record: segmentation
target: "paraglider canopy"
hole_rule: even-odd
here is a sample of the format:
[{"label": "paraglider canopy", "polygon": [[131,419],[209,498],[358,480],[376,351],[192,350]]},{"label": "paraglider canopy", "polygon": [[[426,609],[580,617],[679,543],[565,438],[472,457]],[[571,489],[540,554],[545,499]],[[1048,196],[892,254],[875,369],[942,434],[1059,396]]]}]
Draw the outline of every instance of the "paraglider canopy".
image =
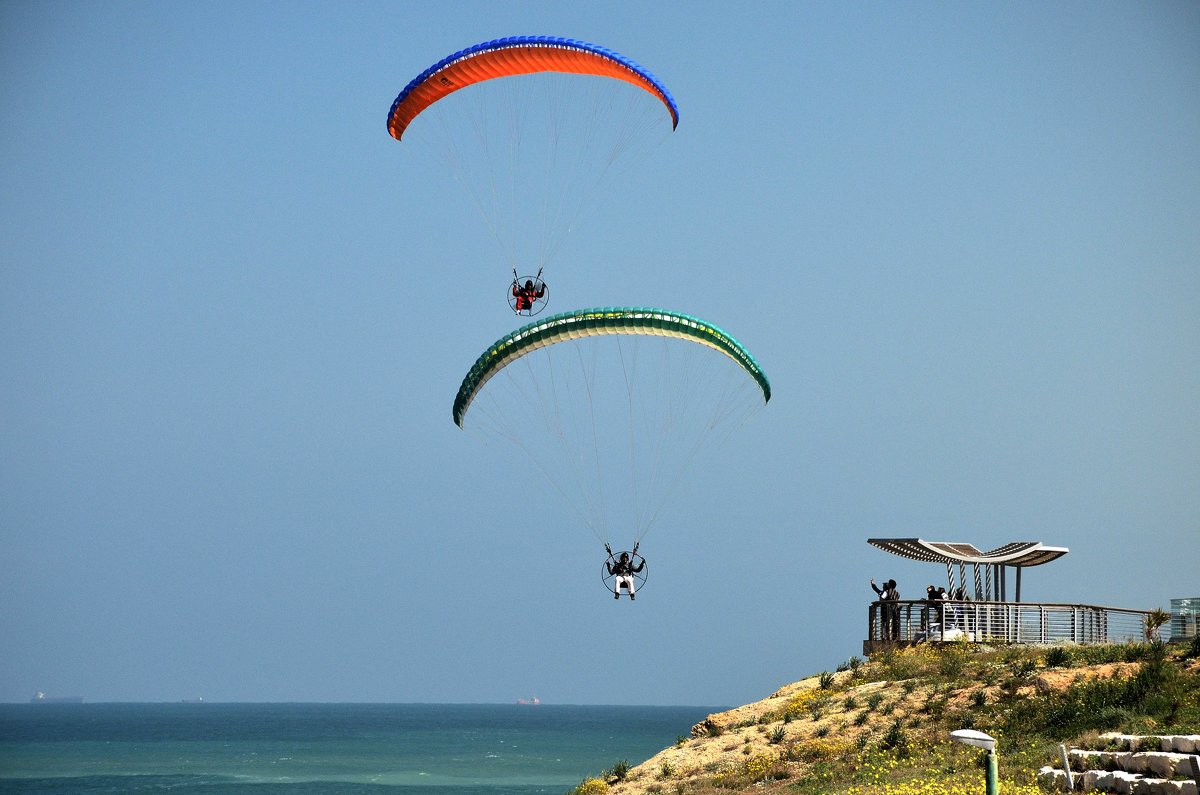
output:
[{"label": "paraglider canopy", "polygon": [[[397,95],[388,112],[387,130],[403,147],[407,164],[429,163],[452,179],[456,190],[468,203],[439,207],[439,222],[446,229],[457,229],[467,215],[478,216],[503,255],[502,267],[530,275],[557,260],[572,229],[578,228],[590,208],[606,200],[609,208],[619,208],[624,198],[608,191],[619,176],[629,175],[646,164],[679,123],[679,108],[664,84],[644,68],[611,49],[573,39],[548,36],[515,36],[480,43],[449,55],[418,74]],[[405,194],[414,192],[414,182],[403,183]]]},{"label": "paraglider canopy", "polygon": [[612,536],[630,540],[635,554],[639,542],[659,520],[670,515],[667,504],[688,491],[692,466],[704,460],[704,478],[718,474],[726,460],[709,456],[769,401],[772,387],[755,358],[726,331],[693,316],[656,308],[606,307],[560,313],[526,324],[487,347],[464,377],[453,404],[453,421],[485,444],[496,442],[522,451],[587,528],[606,546]]},{"label": "paraglider canopy", "polygon": [[453,419],[462,428],[465,414],[480,389],[498,372],[512,362],[540,348],[560,342],[583,337],[623,334],[677,337],[704,345],[725,354],[756,381],[762,392],[763,403],[769,402],[771,395],[770,384],[754,357],[734,338],[722,330],[698,318],[662,309],[629,307],[612,307],[579,310],[553,315],[525,326],[499,339],[482,354],[463,380],[453,405]]},{"label": "paraglider canopy", "polygon": [[467,86],[495,78],[543,72],[557,72],[612,77],[635,85],[658,97],[671,115],[673,129],[678,126],[679,109],[667,88],[650,73],[629,59],[609,49],[573,39],[548,36],[517,36],[483,42],[446,57],[414,78],[396,98],[389,113],[388,128],[391,135],[400,141],[410,122],[425,109],[442,98]]}]

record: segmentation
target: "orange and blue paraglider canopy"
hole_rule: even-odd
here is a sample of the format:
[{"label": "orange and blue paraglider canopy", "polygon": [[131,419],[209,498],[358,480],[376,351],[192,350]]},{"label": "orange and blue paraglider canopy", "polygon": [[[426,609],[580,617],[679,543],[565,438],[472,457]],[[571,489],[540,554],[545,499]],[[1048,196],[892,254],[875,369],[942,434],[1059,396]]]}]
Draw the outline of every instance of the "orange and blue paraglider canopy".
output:
[{"label": "orange and blue paraglider canopy", "polygon": [[388,115],[388,130],[394,138],[400,141],[409,124],[426,108],[455,91],[486,80],[510,76],[552,72],[610,77],[630,83],[656,96],[670,113],[673,128],[678,125],[679,111],[675,101],[665,86],[648,71],[612,50],[572,39],[547,36],[518,36],[484,42],[448,56],[414,78],[396,98]]}]

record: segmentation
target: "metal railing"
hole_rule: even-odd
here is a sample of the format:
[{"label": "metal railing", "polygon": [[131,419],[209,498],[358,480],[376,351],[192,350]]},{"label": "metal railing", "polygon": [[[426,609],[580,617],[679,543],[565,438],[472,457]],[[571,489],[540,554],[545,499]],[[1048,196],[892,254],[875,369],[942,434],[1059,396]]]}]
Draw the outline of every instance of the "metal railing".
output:
[{"label": "metal railing", "polygon": [[1146,640],[1144,620],[1149,611],[1076,604],[992,602],[988,601],[895,601],[875,601],[869,608],[868,640],[864,648],[895,642],[945,642],[962,640],[984,642],[1030,644],[1054,644],[1058,643],[1097,644]]}]

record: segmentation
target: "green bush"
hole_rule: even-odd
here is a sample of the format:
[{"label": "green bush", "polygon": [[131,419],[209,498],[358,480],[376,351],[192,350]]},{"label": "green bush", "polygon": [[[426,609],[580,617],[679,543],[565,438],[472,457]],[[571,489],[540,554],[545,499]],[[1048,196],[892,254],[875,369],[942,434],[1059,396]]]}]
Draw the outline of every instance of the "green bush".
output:
[{"label": "green bush", "polygon": [[1133,647],[1142,661],[1136,674],[1128,679],[1098,679],[1076,683],[1063,691],[1045,696],[1013,702],[1004,722],[1010,731],[1054,737],[1069,737],[1091,731],[1108,731],[1121,729],[1134,714],[1154,719],[1171,721],[1184,703],[1188,684],[1182,681],[1177,670],[1167,662],[1164,645],[1160,644],[1132,644],[1120,653],[1128,655]]},{"label": "green bush", "polygon": [[937,670],[941,677],[950,682],[958,681],[965,675],[971,656],[970,648],[963,644],[949,644],[941,649],[937,658]]},{"label": "green bush", "polygon": [[902,728],[900,720],[895,720],[888,731],[880,741],[879,746],[882,750],[894,752],[901,758],[906,758],[909,754],[909,740],[906,733]]},{"label": "green bush", "polygon": [[1071,655],[1065,647],[1057,646],[1050,649],[1046,656],[1046,665],[1049,667],[1064,667],[1070,664],[1071,660]]},{"label": "green bush", "polygon": [[627,760],[620,760],[615,763],[613,767],[602,774],[602,778],[609,779],[614,779],[619,782],[624,780],[628,773],[630,766]]}]

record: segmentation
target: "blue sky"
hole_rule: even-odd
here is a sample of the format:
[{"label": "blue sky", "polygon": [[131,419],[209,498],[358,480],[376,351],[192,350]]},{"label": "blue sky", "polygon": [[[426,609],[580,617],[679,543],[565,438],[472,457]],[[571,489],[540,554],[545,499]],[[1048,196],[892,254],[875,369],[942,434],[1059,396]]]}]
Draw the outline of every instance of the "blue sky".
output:
[{"label": "blue sky", "polygon": [[[868,536],[915,536],[991,547],[1016,539],[1070,547],[1068,556],[1023,578],[1025,599],[1151,608],[1197,593],[1200,475],[1200,8],[1195,3],[930,3],[460,4],[451,12],[414,3],[7,3],[0,10],[0,451],[0,700],[25,701],[36,689],[103,700],[507,702],[531,694],[556,703],[741,704],[861,652],[872,575],[914,596],[939,573],[868,547]],[[555,309],[614,304],[660,305],[715,321],[752,349],[771,379],[775,396],[644,546],[655,575],[636,605],[604,598],[596,540],[556,501],[514,516],[509,489],[536,476],[523,461],[482,449],[450,422],[450,405],[462,375],[485,345],[516,326],[502,301],[506,268],[434,163],[416,160],[384,130],[388,106],[410,78],[446,54],[487,39],[529,32],[599,42],[647,66],[671,89],[681,108],[680,128],[571,232],[554,285]]]}]

